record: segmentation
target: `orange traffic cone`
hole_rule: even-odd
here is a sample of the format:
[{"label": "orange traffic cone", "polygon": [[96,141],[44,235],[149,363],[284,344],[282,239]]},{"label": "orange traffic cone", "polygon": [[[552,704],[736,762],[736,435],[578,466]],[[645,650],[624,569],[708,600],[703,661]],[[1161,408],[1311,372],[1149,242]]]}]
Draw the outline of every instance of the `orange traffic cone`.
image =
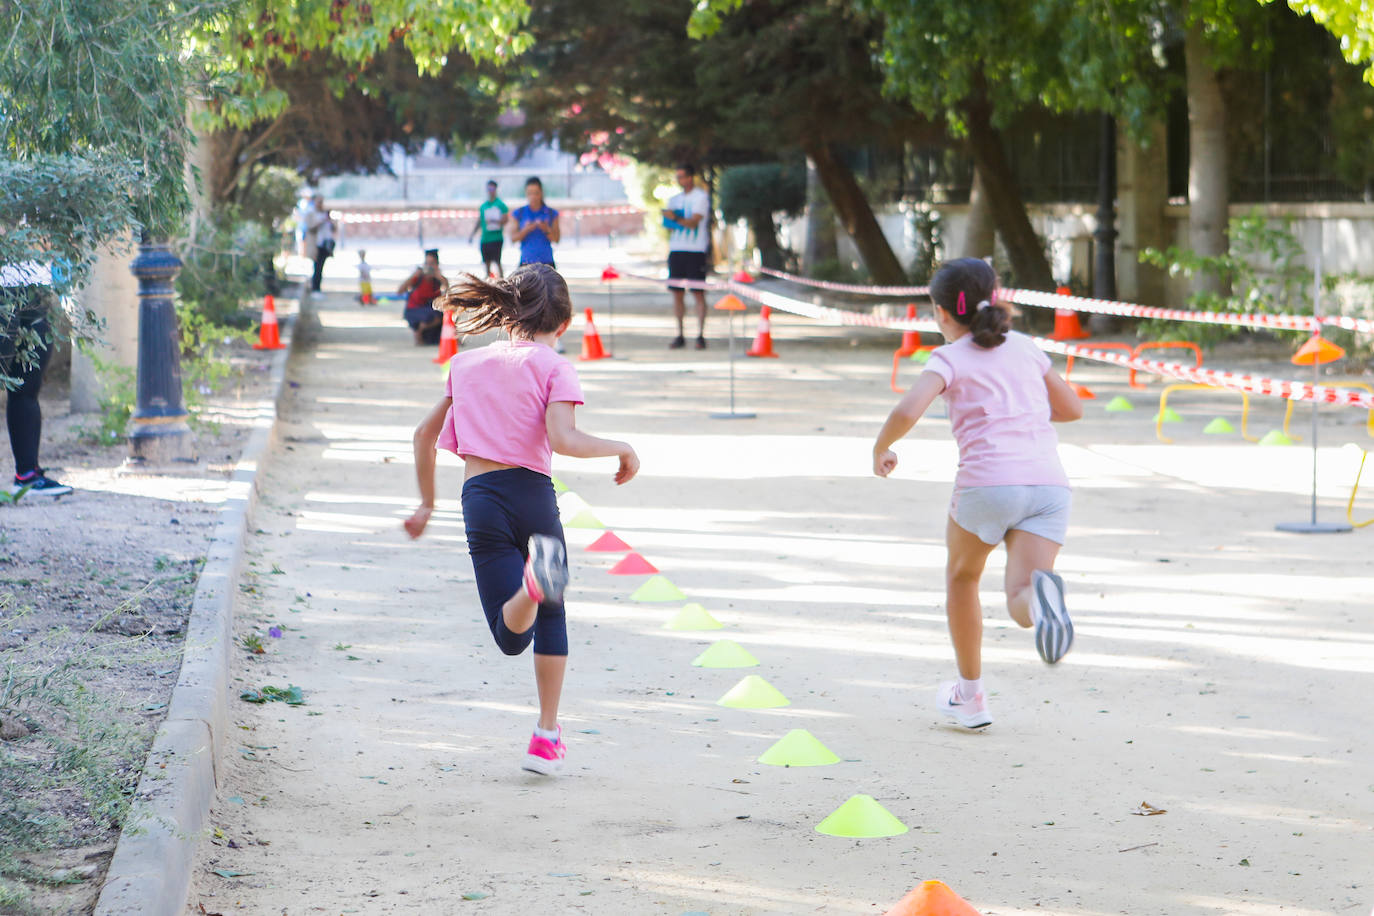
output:
[{"label": "orange traffic cone", "polygon": [[609,354],[605,350],[593,321],[593,311],[590,307],[585,310],[586,325],[583,334],[581,360],[588,361],[608,358]]},{"label": "orange traffic cone", "polygon": [[[905,330],[902,336],[901,346],[894,352],[893,367],[890,387],[894,393],[902,393],[903,389],[899,387],[897,379],[901,360],[910,357],[921,349],[919,337],[919,332],[912,330]],[[905,319],[910,320],[915,320],[917,313],[917,308],[915,304],[907,304]]]},{"label": "orange traffic cone", "polygon": [[433,362],[438,364],[447,362],[458,353],[459,345],[452,310],[445,312],[444,319],[438,344],[438,353]]},{"label": "orange traffic cone", "polygon": [[942,882],[935,880],[929,880],[924,882],[905,896],[896,905],[886,912],[883,916],[981,916],[977,911]]},{"label": "orange traffic cone", "polygon": [[760,357],[775,358],[779,356],[773,349],[771,334],[771,323],[770,319],[771,309],[768,305],[762,305],[756,338],[746,355],[750,357]]},{"label": "orange traffic cone", "polygon": [[274,297],[269,294],[264,297],[259,343],[254,345],[254,349],[261,350],[270,350],[285,349],[279,337],[279,325],[275,310]]},{"label": "orange traffic cone", "polygon": [[[1078,317],[1077,312],[1071,309],[1056,309],[1054,331],[1050,336],[1052,340],[1064,341],[1090,338],[1091,335],[1081,327]],[[1056,289],[1057,295],[1066,296],[1071,294],[1070,288],[1066,286],[1061,286]]]}]

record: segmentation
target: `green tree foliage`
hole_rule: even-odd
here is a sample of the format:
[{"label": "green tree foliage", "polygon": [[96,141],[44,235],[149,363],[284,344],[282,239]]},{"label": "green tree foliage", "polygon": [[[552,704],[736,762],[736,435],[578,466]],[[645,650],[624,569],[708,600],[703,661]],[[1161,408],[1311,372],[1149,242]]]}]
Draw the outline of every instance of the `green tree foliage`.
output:
[{"label": "green tree foliage", "polygon": [[[1288,6],[1297,13],[1310,16],[1339,39],[1342,52],[1348,62],[1365,68],[1364,74],[1365,80],[1374,85],[1374,14],[1367,0],[1288,0]],[[1267,5],[1275,0],[1258,0]]]},{"label": "green tree foliage", "polygon": [[788,162],[733,166],[722,171],[719,186],[720,207],[725,222],[748,220],[764,267],[779,269],[784,266],[774,218],[776,213],[799,214],[806,205],[806,170],[803,162],[793,160]]}]

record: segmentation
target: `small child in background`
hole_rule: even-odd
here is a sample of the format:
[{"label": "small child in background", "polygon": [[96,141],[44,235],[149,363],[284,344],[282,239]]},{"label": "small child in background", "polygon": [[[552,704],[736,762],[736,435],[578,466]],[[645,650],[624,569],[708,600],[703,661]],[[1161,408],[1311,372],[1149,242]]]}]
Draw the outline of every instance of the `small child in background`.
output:
[{"label": "small child in background", "polygon": [[371,273],[371,267],[366,260],[366,250],[359,248],[357,269],[359,276],[359,300],[362,306],[377,305],[373,292]]},{"label": "small child in background", "polygon": [[982,728],[992,722],[981,677],[982,612],[978,590],[986,559],[1000,542],[1006,546],[1005,594],[1010,617],[1022,627],[1034,627],[1037,651],[1048,665],[1058,662],[1073,644],[1073,626],[1064,603],[1063,582],[1052,570],[1067,531],[1071,491],[1057,452],[1057,437],[1050,423],[1081,419],[1083,408],[1077,395],[1052,368],[1049,359],[1028,336],[1010,330],[1010,310],[996,300],[996,274],[991,266],[978,258],[961,258],[942,265],[929,284],[936,322],[948,343],[934,350],[925,370],[890,414],[873,447],[873,473],[886,478],[898,464],[892,446],[915,426],[936,396],[944,396],[960,457],[947,523],[946,613],[960,677],[939,685],[936,709],[968,728]]}]

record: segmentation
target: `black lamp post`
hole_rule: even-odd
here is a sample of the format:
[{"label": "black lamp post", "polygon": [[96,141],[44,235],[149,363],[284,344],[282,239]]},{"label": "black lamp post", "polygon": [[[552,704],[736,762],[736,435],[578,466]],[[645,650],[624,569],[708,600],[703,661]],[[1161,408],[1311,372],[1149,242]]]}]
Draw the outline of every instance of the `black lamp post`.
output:
[{"label": "black lamp post", "polygon": [[1103,114],[1100,121],[1100,132],[1098,206],[1096,217],[1097,227],[1094,233],[1096,243],[1093,291],[1094,297],[1102,299],[1116,299],[1115,243],[1117,233],[1115,226],[1115,199],[1117,194],[1116,143],[1116,121],[1111,115]]},{"label": "black lamp post", "polygon": [[191,433],[187,422],[188,414],[183,404],[180,358],[180,338],[174,303],[174,279],[183,264],[166,243],[152,239],[145,233],[140,242],[140,253],[130,267],[139,282],[139,331],[137,377],[137,396],[129,438],[130,464],[141,465],[194,460]]}]

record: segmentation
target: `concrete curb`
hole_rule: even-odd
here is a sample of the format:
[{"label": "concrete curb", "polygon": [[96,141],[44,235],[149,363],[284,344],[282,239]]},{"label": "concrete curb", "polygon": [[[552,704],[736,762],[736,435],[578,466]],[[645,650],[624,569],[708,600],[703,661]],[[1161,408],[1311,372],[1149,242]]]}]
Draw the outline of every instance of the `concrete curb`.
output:
[{"label": "concrete curb", "polygon": [[130,811],[105,878],[94,913],[101,916],[182,916],[185,911],[195,853],[215,794],[230,718],[228,708],[234,593],[242,565],[247,530],[258,498],[258,478],[266,455],[276,439],[288,360],[312,336],[317,319],[304,294],[298,316],[290,323],[288,348],[275,354],[271,372],[272,409],[269,422],[253,431],[231,478],[229,490],[198,581],[188,621],[181,668],[166,717],[154,738]]}]

